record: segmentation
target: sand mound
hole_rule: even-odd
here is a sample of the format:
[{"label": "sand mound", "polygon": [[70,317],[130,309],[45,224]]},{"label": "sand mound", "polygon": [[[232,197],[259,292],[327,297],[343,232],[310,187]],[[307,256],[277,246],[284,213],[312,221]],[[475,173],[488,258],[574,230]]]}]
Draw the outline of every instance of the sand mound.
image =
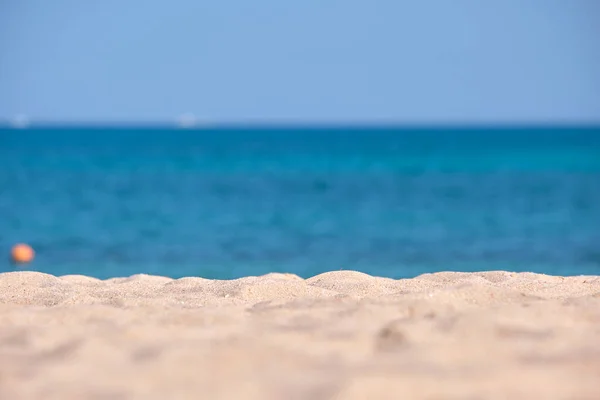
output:
[{"label": "sand mound", "polygon": [[352,271],[335,271],[305,279],[289,274],[276,274],[225,281],[190,278],[175,279],[146,275],[100,280],[83,276],[55,276],[32,272],[0,273],[0,399],[310,399],[489,398],[600,399],[600,276],[562,277],[498,271],[477,273],[435,273],[404,280],[380,278]]}]

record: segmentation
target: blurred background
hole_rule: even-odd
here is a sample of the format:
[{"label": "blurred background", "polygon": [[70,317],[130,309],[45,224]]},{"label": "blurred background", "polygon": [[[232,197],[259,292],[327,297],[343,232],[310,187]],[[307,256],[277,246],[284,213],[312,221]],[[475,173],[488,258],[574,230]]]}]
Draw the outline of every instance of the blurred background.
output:
[{"label": "blurred background", "polygon": [[[0,7],[0,247],[0,271],[31,269],[59,275],[82,274],[103,278],[146,273],[178,277],[191,275],[224,279],[275,272],[291,272],[306,277],[329,270],[350,269],[396,278],[443,270],[474,271],[497,269],[567,275],[600,273],[600,3],[594,0],[418,1],[305,1],[289,4],[275,0],[200,2],[190,0],[148,1],[2,0]],[[17,266],[10,262],[10,248],[16,243],[29,243],[37,253],[33,263]]]}]

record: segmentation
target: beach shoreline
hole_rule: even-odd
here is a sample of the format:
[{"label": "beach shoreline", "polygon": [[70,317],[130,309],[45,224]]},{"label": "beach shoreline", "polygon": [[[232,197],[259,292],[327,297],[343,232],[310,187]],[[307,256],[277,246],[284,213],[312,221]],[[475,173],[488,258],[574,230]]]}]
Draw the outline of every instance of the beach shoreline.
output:
[{"label": "beach shoreline", "polygon": [[0,274],[0,398],[23,399],[94,399],[99,398],[136,399],[188,398],[233,399],[500,398],[591,399],[600,397],[600,276],[557,276],[499,271],[466,273],[442,272],[396,280],[350,271],[329,272],[306,279],[290,274],[273,274],[222,281],[191,277],[178,279],[145,275],[103,280],[77,275],[58,277],[37,272],[18,271]]}]

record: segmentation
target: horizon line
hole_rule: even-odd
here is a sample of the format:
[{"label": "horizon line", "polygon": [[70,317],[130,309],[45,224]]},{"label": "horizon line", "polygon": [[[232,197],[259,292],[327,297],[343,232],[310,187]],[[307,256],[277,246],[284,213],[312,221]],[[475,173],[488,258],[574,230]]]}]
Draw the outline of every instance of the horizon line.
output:
[{"label": "horizon line", "polygon": [[85,120],[32,120],[16,122],[10,119],[0,119],[0,129],[13,129],[17,130],[38,129],[158,129],[172,128],[183,130],[247,129],[525,129],[537,129],[600,128],[600,121],[487,121],[440,122],[396,121],[300,121],[252,120],[247,121],[211,122],[204,120],[193,123],[186,123],[170,120],[141,121],[129,120],[107,120],[103,121]]}]

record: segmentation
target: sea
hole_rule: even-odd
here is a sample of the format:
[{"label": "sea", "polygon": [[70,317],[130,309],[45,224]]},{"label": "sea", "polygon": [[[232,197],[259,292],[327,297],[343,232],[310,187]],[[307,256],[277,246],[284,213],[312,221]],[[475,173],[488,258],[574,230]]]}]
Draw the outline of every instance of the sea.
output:
[{"label": "sea", "polygon": [[[278,272],[308,277],[333,270],[354,270],[378,276],[404,278],[441,271],[526,271],[557,275],[600,274],[600,127],[341,127],[225,127],[193,129],[162,127],[55,127],[18,129],[0,128],[0,272],[31,270],[57,275],[83,274],[103,279],[144,273],[178,278],[188,275],[222,280]],[[27,243],[37,252],[33,263],[13,266],[8,254],[15,243]]]}]

